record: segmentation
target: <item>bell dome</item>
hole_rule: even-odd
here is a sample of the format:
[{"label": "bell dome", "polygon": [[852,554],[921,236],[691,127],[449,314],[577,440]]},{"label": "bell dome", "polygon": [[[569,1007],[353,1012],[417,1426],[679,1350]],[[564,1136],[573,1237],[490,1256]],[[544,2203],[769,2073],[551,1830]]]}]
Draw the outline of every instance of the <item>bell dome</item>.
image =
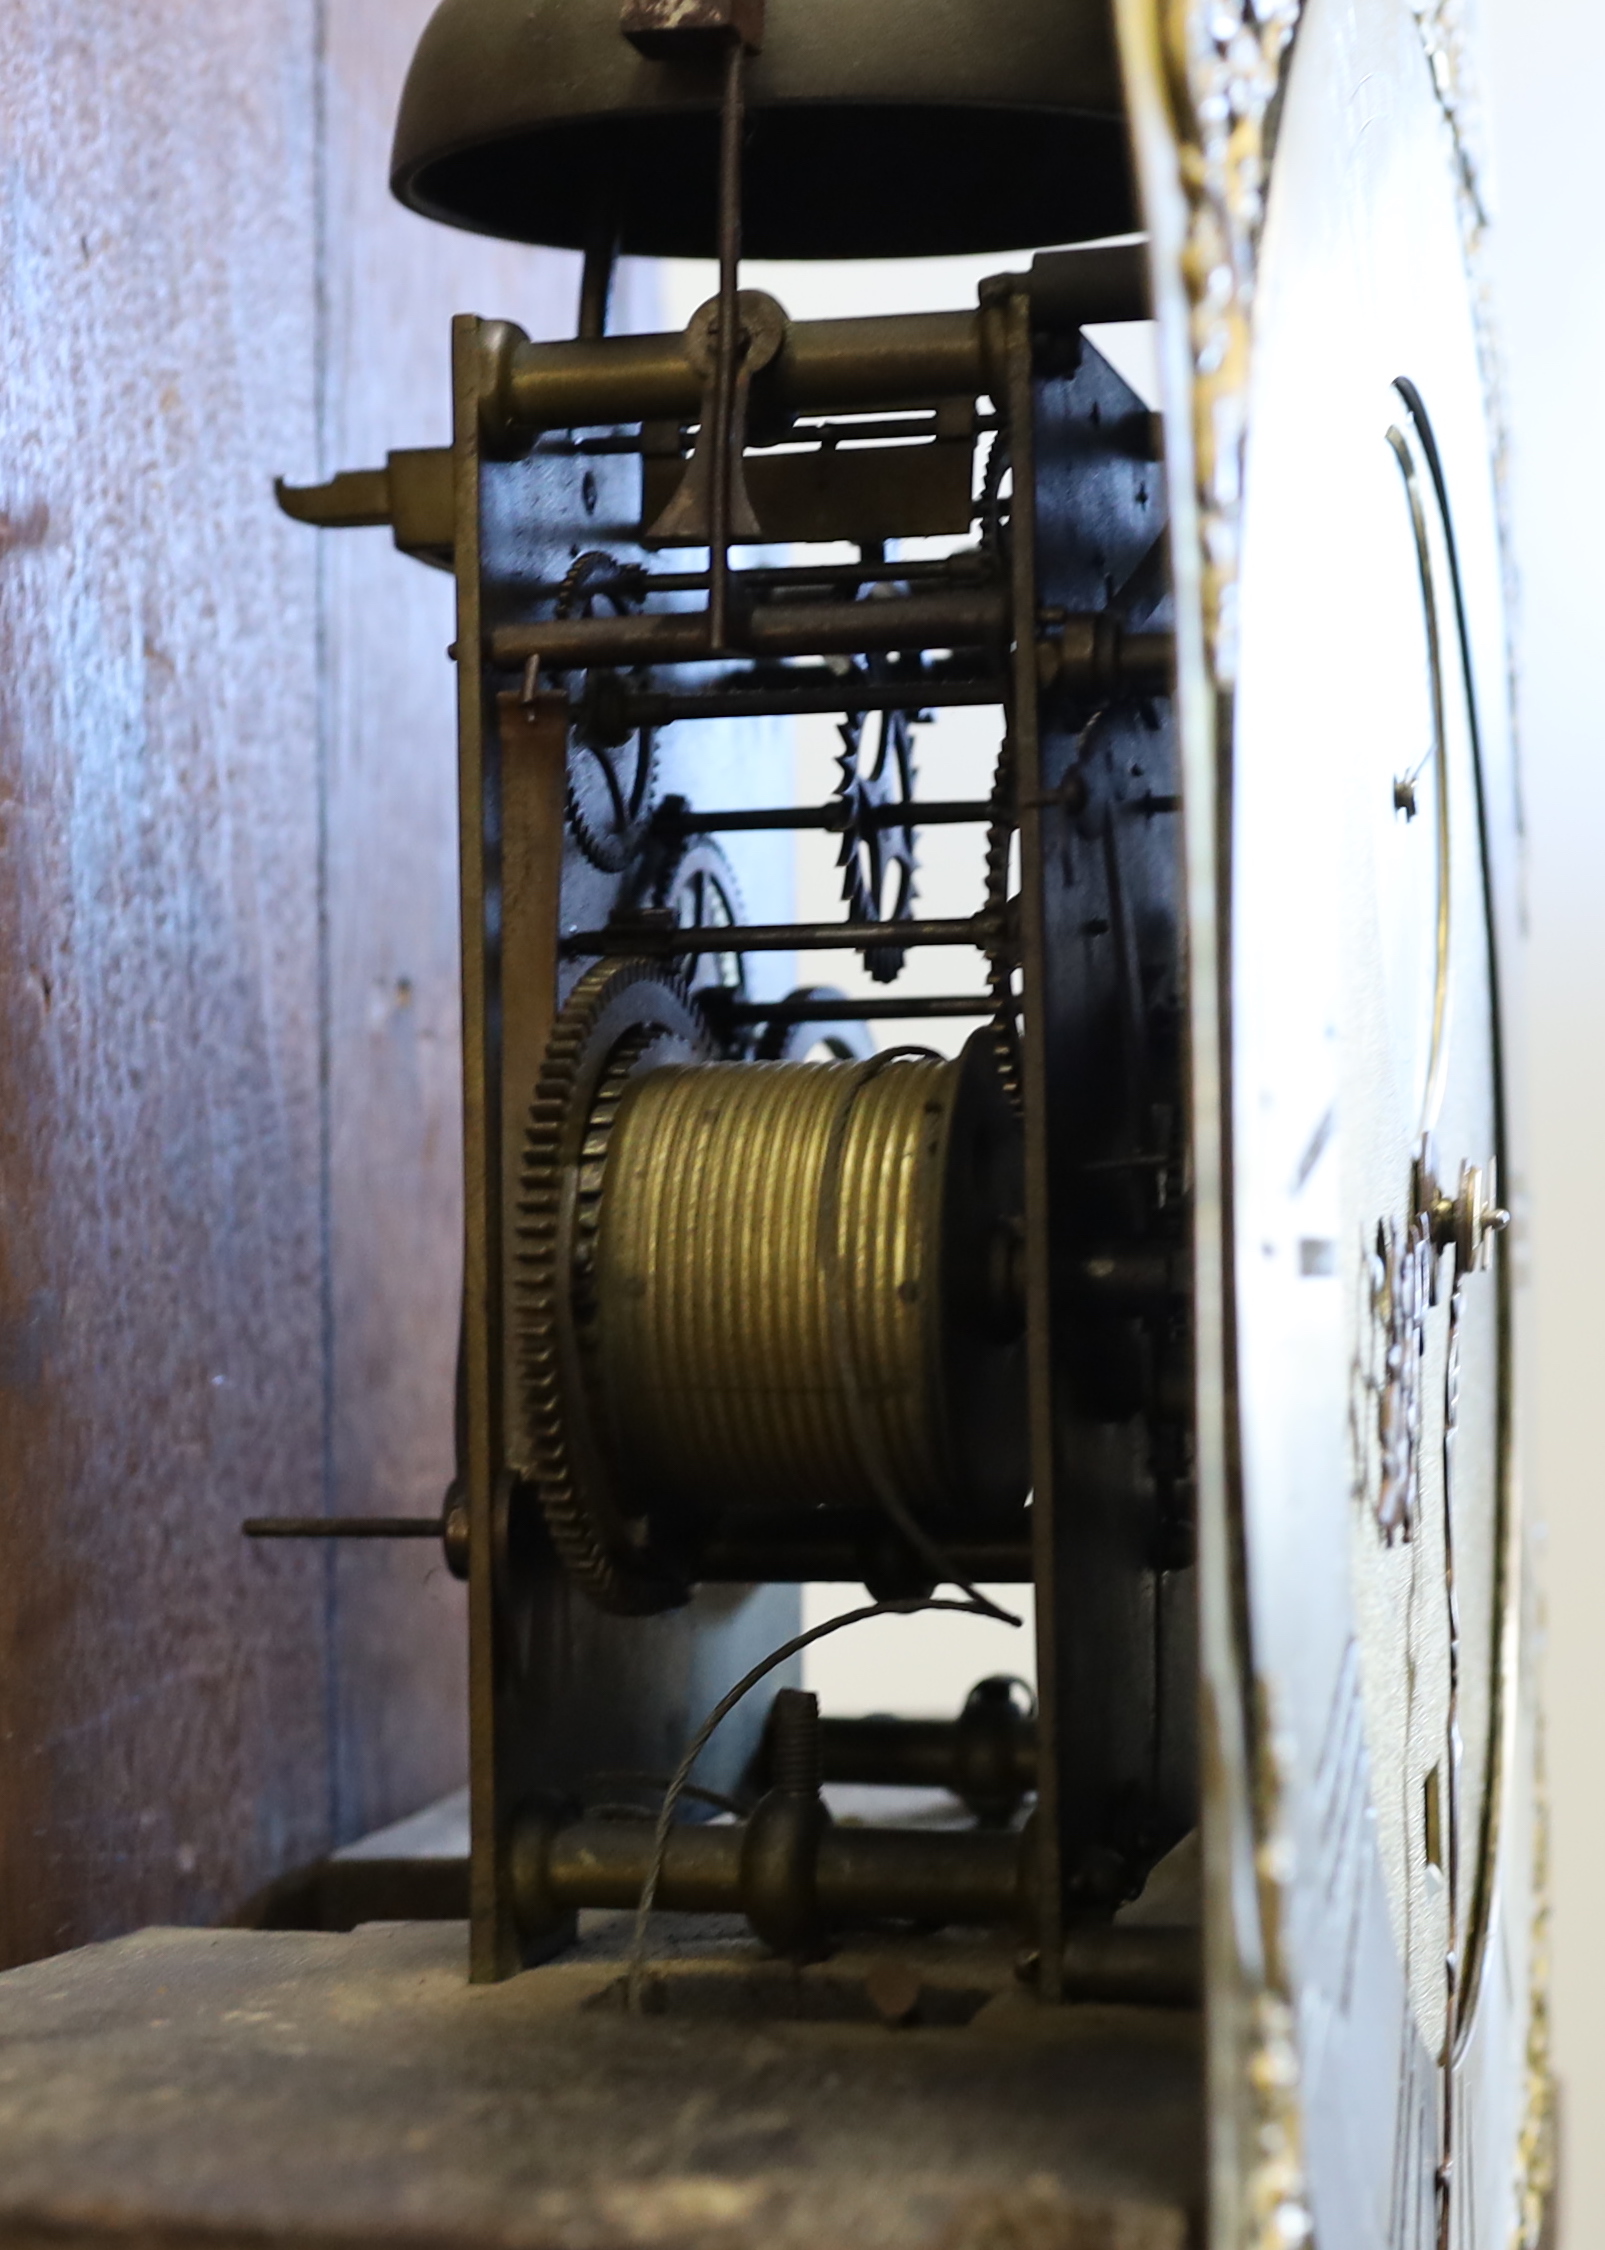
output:
[{"label": "bell dome", "polygon": [[[763,45],[748,65],[742,232],[747,255],[786,259],[1002,252],[1126,232],[1137,224],[1109,0],[768,0]],[[719,73],[699,63],[647,59],[621,35],[619,0],[442,0],[418,46],[402,97],[391,169],[394,192],[415,211],[480,233],[570,248],[585,246],[602,222],[617,224],[620,247],[631,254],[705,256],[715,252]]]}]

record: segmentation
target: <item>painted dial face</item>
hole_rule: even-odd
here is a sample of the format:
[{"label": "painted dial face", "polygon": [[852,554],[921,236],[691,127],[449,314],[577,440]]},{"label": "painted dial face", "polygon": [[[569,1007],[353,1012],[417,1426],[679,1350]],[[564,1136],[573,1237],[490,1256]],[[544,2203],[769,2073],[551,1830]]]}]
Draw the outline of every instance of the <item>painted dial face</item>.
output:
[{"label": "painted dial face", "polygon": [[1492,967],[1484,880],[1475,706],[1457,596],[1457,555],[1434,435],[1420,391],[1401,380],[1378,415],[1380,443],[1397,478],[1397,524],[1380,519],[1371,590],[1371,657],[1391,718],[1359,752],[1369,819],[1356,855],[1347,1022],[1368,1043],[1368,1012],[1379,1009],[1385,1065],[1377,1072],[1369,1131],[1350,1148],[1346,1202],[1362,1233],[1349,1247],[1354,1325],[1352,1568],[1374,1811],[1391,1917],[1423,2043],[1435,2057],[1445,2053],[1464,1994],[1464,1966],[1477,1910],[1495,1658],[1493,1599],[1499,1523],[1499,1296],[1492,1265],[1497,1170]]},{"label": "painted dial face", "polygon": [[1281,1778],[1278,1844],[1288,1866],[1286,1927],[1318,2237],[1415,2246],[1436,2239],[1452,2182],[1478,2172],[1451,2242],[1479,2243],[1510,2191],[1521,2066],[1477,2025],[1508,2018],[1509,1962],[1487,1975],[1504,1870],[1501,1817],[1506,1258],[1493,1225],[1501,1140],[1493,885],[1512,815],[1498,540],[1485,397],[1458,207],[1454,148],[1413,12],[1402,0],[1305,0],[1278,127],[1257,285],[1239,573],[1231,787],[1231,1124],[1237,1401],[1253,1676]]}]

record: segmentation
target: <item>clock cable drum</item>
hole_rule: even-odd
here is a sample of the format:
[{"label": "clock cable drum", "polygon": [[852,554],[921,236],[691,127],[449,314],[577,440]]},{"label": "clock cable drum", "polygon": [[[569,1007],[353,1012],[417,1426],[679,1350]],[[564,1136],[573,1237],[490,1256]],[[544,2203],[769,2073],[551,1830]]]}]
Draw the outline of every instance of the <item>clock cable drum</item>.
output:
[{"label": "clock cable drum", "polygon": [[557,1529],[568,1530],[577,1503],[592,1536],[624,1575],[654,1552],[684,1584],[696,1580],[698,1554],[736,1519],[746,1531],[847,1511],[885,1511],[928,1564],[943,1536],[1017,1529],[1026,1504],[1020,1130],[985,1033],[954,1060],[898,1049],[863,1062],[658,1060],[639,1028],[575,1086],[584,1114],[570,1119],[570,1191],[555,1203],[574,1214],[558,1263],[562,1480],[536,1473],[544,1493],[561,1480]]}]

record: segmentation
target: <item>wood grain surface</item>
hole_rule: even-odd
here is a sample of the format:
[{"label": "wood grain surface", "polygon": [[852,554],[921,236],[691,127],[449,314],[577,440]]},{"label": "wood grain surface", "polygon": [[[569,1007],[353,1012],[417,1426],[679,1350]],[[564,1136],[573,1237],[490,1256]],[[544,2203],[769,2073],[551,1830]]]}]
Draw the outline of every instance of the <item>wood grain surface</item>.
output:
[{"label": "wood grain surface", "polygon": [[0,13],[0,307],[6,366],[0,385],[0,1960],[17,1961],[146,1922],[215,1920],[276,1873],[451,1788],[465,1768],[462,1598],[430,1547],[249,1548],[237,1530],[247,1512],[432,1511],[447,1479],[460,1252],[450,582],[395,555],[383,530],[320,537],[278,516],[271,477],[309,478],[449,434],[447,317],[465,304],[556,333],[570,324],[573,261],[448,234],[390,206],[385,177],[393,102],[429,0],[14,1]]},{"label": "wood grain surface", "polygon": [[9,2250],[1026,2250],[1185,2250],[1203,2184],[1198,2017],[1187,2010],[1038,2006],[1012,1976],[1012,1951],[952,1935],[899,1941],[926,2020],[892,2032],[875,2016],[865,1978],[888,1961],[884,1938],[800,1971],[765,1962],[755,1942],[726,1936],[699,1944],[681,1917],[661,1916],[651,2012],[632,2017],[617,2004],[629,1918],[598,1914],[566,1959],[489,1988],[463,1983],[461,1925],[373,1923],[355,1933],[149,1931],[0,1978],[7,2069],[0,2081],[0,2235]]}]

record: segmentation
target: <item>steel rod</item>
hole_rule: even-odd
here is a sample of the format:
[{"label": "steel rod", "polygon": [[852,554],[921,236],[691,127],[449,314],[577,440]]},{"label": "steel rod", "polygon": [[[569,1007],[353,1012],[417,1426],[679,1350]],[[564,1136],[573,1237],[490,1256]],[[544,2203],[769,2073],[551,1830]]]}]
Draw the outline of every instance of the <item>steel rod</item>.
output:
[{"label": "steel rod", "polygon": [[599,198],[584,251],[576,337],[584,342],[598,341],[605,337],[616,270],[620,234],[619,198],[616,191]]},{"label": "steel rod", "polygon": [[[745,450],[748,455],[804,450],[812,440],[815,452],[870,449],[891,442],[928,441],[935,443],[960,442],[938,431],[931,410],[905,419],[836,419],[793,422],[785,437],[769,440],[748,440]],[[541,445],[542,455],[599,457],[642,454],[650,442],[638,434],[609,434]],[[996,417],[976,413],[966,434],[972,437],[991,434],[1000,426]],[[694,421],[681,424],[684,431],[696,428]],[[655,443],[651,443],[655,457],[664,458]],[[926,563],[926,569],[941,569],[941,563]],[[904,576],[902,571],[888,571],[887,576]]]},{"label": "steel rod", "polygon": [[623,921],[603,928],[570,932],[562,940],[562,952],[571,957],[627,957],[645,955],[678,958],[686,955],[835,949],[864,951],[887,947],[967,946],[986,949],[996,943],[997,926],[983,915],[965,919],[852,924],[843,922],[679,928]]},{"label": "steel rod", "polygon": [[[983,317],[973,310],[790,323],[784,348],[765,378],[778,403],[794,411],[912,407],[987,391],[991,382]],[[510,352],[505,391],[507,421],[525,431],[567,430],[649,420],[689,421],[700,411],[705,384],[687,355],[682,332],[592,340],[517,343]]]},{"label": "steel rod", "polygon": [[[880,584],[972,585],[998,582],[980,561],[977,549],[968,549],[955,558],[882,562],[854,562],[756,566],[732,571],[731,584],[745,593],[787,590],[811,586],[834,591],[847,587]],[[708,571],[651,571],[628,563],[620,566],[620,577],[641,594],[706,591],[710,580]],[[549,581],[531,589],[539,597],[554,598],[563,590],[561,581]]]},{"label": "steel rod", "polygon": [[[931,1831],[825,1825],[813,1839],[807,1885],[811,1905],[827,1925],[900,1916],[934,1924],[1003,1925],[1022,1923],[1029,1901],[1030,1853],[1016,1834],[981,1830]],[[514,1849],[515,1880],[525,1927],[539,1929],[567,1912],[590,1907],[632,1907],[638,1900],[652,1855],[655,1824],[649,1819],[581,1819],[565,1824],[534,1816],[522,1823]],[[754,1894],[771,1871],[755,1867],[747,1846],[753,1823],[722,1825],[687,1823],[671,1827],[655,1902],[673,1911],[749,1912],[759,1903]]]},{"label": "steel rod", "polygon": [[1175,672],[1175,636],[1167,630],[1128,632],[1115,612],[1049,613],[1034,650],[1037,685],[1045,691],[1057,685],[1095,694],[1159,695],[1171,693]]},{"label": "steel rod", "polygon": [[678,721],[736,719],[771,716],[844,715],[849,707],[856,712],[993,706],[1003,703],[1002,683],[989,680],[854,682],[849,696],[840,677],[832,676],[815,687],[724,690],[713,688],[704,693],[659,691],[628,692],[621,700],[621,715],[634,726],[667,726]]},{"label": "steel rod", "polygon": [[842,799],[815,806],[701,811],[690,807],[683,813],[659,812],[658,821],[688,834],[724,832],[754,832],[795,829],[840,832],[852,826],[874,828],[916,827],[986,823],[993,812],[989,801],[911,801],[865,807],[854,819]]},{"label": "steel rod", "polygon": [[922,1018],[986,1019],[996,1013],[996,1003],[990,995],[909,995],[902,998],[788,1000],[770,1003],[739,1003],[728,1010],[730,1018],[735,1024],[918,1020]]},{"label": "steel rod", "polygon": [[1190,2009],[1200,2006],[1203,1994],[1203,1951],[1200,1931],[1187,1927],[1114,1925],[1076,1928],[1064,1936],[1060,1959],[1060,1998],[1084,2004],[1137,2005]]},{"label": "steel rod", "polygon": [[[773,657],[901,651],[908,653],[935,647],[980,647],[1000,642],[1007,626],[1006,601],[997,588],[976,588],[872,601],[776,603],[755,608],[743,623],[743,643],[756,655]],[[492,663],[510,670],[523,667],[533,657],[555,668],[705,662],[710,654],[708,614],[695,610],[555,620],[500,626],[489,636]]]},{"label": "steel rod", "polygon": [[[993,312],[973,309],[790,323],[784,348],[765,377],[780,405],[800,413],[918,407],[947,398],[1007,395],[1006,329]],[[518,342],[508,356],[506,414],[513,426],[534,432],[694,417],[701,407],[703,381],[687,357],[683,334],[676,332],[594,341]],[[1142,246],[1122,246],[1042,255],[1024,285],[1054,327],[1065,333],[1087,321],[1146,318],[1149,301]]]},{"label": "steel rod", "polygon": [[442,1518],[371,1516],[349,1517],[312,1516],[308,1517],[267,1517],[246,1519],[241,1526],[244,1536],[260,1539],[351,1539],[442,1538],[444,1527]]},{"label": "steel rod", "polygon": [[713,405],[713,441],[709,575],[708,634],[713,651],[722,652],[728,644],[730,620],[729,556],[734,465],[732,457],[738,363],[743,347],[738,297],[741,238],[741,149],[743,125],[746,47],[738,30],[727,39],[722,90],[719,192],[719,313]]},{"label": "steel rod", "polygon": [[957,1719],[911,1719],[894,1717],[822,1718],[819,1730],[825,1780],[862,1785],[945,1789],[962,1798],[986,1796],[1016,1799],[1036,1788],[1036,1729],[1034,1716],[1026,1716],[1007,1700],[972,1705]]}]

